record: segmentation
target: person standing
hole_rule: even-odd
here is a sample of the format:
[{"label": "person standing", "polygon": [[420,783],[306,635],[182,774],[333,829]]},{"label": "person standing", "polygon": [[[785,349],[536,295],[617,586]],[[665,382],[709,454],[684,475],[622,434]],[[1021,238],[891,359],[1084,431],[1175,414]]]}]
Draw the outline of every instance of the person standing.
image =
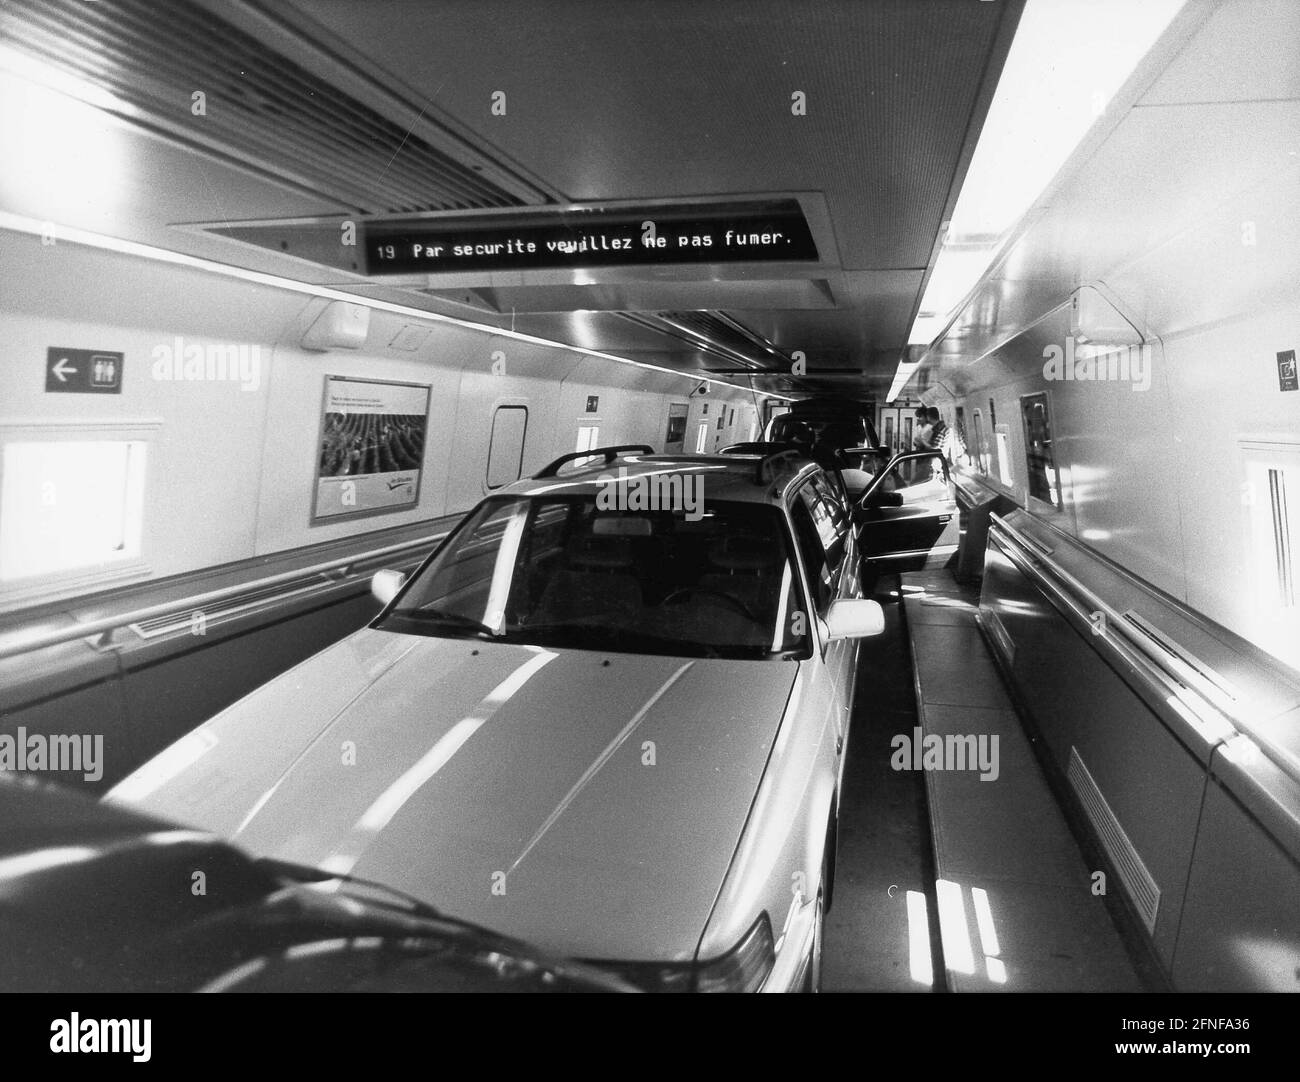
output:
[{"label": "person standing", "polygon": [[[916,409],[912,443],[908,450],[918,451],[931,449],[931,438],[932,424],[929,418],[927,407],[923,406]],[[930,471],[923,460],[914,460],[907,464],[906,474],[909,484],[918,483],[928,477]]]},{"label": "person standing", "polygon": [[921,406],[915,412],[915,419],[911,450],[924,450],[930,446],[929,442],[930,424],[927,407]]},{"label": "person standing", "polygon": [[951,459],[951,431],[936,407],[928,407],[926,411],[928,424],[928,447],[942,451],[945,458]]}]

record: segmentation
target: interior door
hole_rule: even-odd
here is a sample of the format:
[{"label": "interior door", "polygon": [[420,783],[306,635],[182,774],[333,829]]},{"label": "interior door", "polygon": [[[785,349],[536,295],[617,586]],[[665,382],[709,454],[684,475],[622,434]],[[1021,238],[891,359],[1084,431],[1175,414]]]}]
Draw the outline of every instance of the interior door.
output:
[{"label": "interior door", "polygon": [[664,446],[664,454],[679,454],[684,452],[687,423],[688,403],[670,403]]},{"label": "interior door", "polygon": [[860,552],[882,573],[942,568],[955,554],[959,538],[959,518],[948,463],[939,450],[900,453],[868,484],[855,510]]}]

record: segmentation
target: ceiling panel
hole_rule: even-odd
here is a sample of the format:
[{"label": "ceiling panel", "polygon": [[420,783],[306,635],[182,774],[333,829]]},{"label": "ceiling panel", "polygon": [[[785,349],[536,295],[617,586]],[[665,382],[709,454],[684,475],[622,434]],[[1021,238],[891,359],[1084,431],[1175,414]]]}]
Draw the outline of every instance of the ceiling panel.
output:
[{"label": "ceiling panel", "polygon": [[1230,0],[1211,15],[1202,34],[1182,52],[1144,97],[1143,105],[1289,99],[1300,97],[1300,69],[1294,54],[1295,43],[1300,41],[1300,4],[1293,0]]},{"label": "ceiling panel", "polygon": [[[1291,74],[1300,70],[1300,34],[1277,38],[1299,7],[1255,0],[1251,4],[1227,3],[1208,19],[1141,101],[1127,112],[1099,148],[1067,177],[1037,211],[1002,261],[987,274],[945,337],[933,345],[917,379],[961,382],[961,371],[1066,302],[1078,288],[1093,284],[1105,289],[1147,336],[1170,337],[1246,311],[1285,303],[1300,287],[1295,253],[1300,234],[1300,84],[1256,77],[1259,54],[1236,43],[1253,41],[1273,65]],[[1221,93],[1203,102],[1189,81],[1194,77],[1204,86],[1223,88]]]},{"label": "ceiling panel", "polygon": [[[298,0],[295,6],[536,173],[575,200],[650,198],[771,190],[819,190],[827,194],[845,269],[926,267],[997,29],[1001,5],[954,0],[799,3],[781,0],[711,3],[646,0],[616,3],[455,0],[433,4],[378,0],[356,5]],[[792,92],[807,94],[807,115],[791,115]],[[495,91],[506,93],[506,116],[491,114]]]},{"label": "ceiling panel", "polygon": [[[0,189],[3,209],[355,292],[610,351],[659,351],[690,367],[699,361],[678,339],[630,325],[616,311],[726,312],[785,351],[804,348],[813,363],[890,367],[881,354],[903,348],[929,262],[1005,54],[1022,1],[920,0],[622,0],[611,5],[578,0],[365,0],[186,0],[153,7],[140,0],[98,5],[34,1],[4,12],[30,52],[127,103],[117,117],[99,114],[96,170],[110,180],[72,206],[57,206],[36,154],[25,178],[7,171]],[[830,243],[825,262],[812,269],[769,265],[752,274],[646,271],[641,280],[569,290],[496,281],[458,282],[456,291],[432,296],[427,283],[362,281],[344,255],[315,259],[309,246],[272,251],[204,233],[192,225],[402,210],[610,200],[706,199],[772,192],[805,192],[825,208]],[[190,83],[207,88],[211,123],[198,122],[187,109]],[[493,92],[505,93],[504,116],[493,113]],[[805,95],[806,114],[791,110],[793,93]]]}]

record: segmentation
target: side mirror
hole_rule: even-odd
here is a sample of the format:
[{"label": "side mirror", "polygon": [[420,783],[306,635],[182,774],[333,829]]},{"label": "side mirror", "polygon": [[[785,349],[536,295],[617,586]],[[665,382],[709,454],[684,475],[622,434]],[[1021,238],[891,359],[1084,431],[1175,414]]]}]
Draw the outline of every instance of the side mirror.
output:
[{"label": "side mirror", "polygon": [[405,582],[405,575],[401,572],[393,570],[380,570],[373,575],[371,581],[371,594],[383,604],[387,605],[397,594]]},{"label": "side mirror", "polygon": [[832,602],[825,619],[828,636],[831,640],[848,638],[852,639],[871,637],[881,634],[885,628],[884,612],[878,602],[867,599],[843,599]]}]

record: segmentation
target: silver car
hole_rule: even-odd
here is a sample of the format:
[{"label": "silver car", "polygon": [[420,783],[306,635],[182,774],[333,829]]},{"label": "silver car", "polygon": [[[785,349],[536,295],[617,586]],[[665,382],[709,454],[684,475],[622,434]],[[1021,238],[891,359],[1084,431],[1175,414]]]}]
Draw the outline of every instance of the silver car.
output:
[{"label": "silver car", "polygon": [[850,508],[837,477],[792,452],[770,456],[658,456],[617,448],[570,456],[482,501],[409,580],[380,571],[373,586],[385,606],[375,621],[232,705],[119,783],[105,798],[216,832],[258,855],[383,882],[452,914],[572,958],[600,963],[644,989],[716,991],[817,989],[822,925],[834,872],[836,825],[859,639],[884,628],[880,606],[860,597],[859,558]]}]

